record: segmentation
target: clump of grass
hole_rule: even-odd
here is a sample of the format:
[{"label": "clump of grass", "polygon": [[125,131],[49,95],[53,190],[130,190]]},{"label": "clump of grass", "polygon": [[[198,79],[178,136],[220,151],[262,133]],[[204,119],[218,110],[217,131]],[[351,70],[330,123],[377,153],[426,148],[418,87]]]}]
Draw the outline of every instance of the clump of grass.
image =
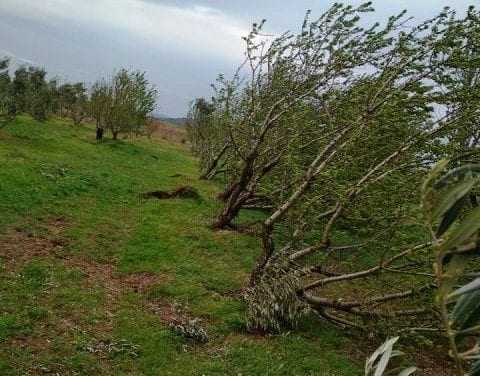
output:
[{"label": "clump of grass", "polygon": [[201,325],[201,320],[197,318],[193,319],[190,319],[180,323],[175,323],[170,324],[171,327],[176,334],[187,339],[192,340],[195,342],[204,343],[209,342],[209,337],[205,329]]}]

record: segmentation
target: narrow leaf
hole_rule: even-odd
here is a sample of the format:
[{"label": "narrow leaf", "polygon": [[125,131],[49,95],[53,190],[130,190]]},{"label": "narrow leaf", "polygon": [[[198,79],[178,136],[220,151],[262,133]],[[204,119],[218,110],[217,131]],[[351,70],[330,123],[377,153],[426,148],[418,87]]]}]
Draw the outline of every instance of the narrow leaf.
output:
[{"label": "narrow leaf", "polygon": [[478,181],[477,179],[469,179],[461,183],[453,186],[449,191],[444,194],[440,203],[436,207],[432,214],[434,219],[439,219],[451,208],[460,200],[468,194],[473,187]]},{"label": "narrow leaf", "polygon": [[372,370],[375,363],[379,356],[384,353],[387,348],[390,347],[390,348],[398,341],[399,337],[395,337],[387,340],[380,346],[376,349],[376,350],[367,360],[365,366],[365,375],[369,375]]},{"label": "narrow leaf", "polygon": [[447,166],[449,162],[448,160],[441,160],[434,166],[428,175],[423,184],[422,191],[425,192],[428,190],[430,190],[432,181],[437,178],[440,174]]},{"label": "narrow leaf", "polygon": [[441,237],[450,227],[455,221],[458,217],[466,201],[464,197],[463,199],[458,200],[447,212],[444,216],[437,230],[436,235],[437,237]]},{"label": "narrow leaf", "polygon": [[384,373],[392,356],[393,346],[396,341],[391,340],[386,342],[385,347],[383,354],[378,363],[375,371],[374,376],[382,376]]},{"label": "narrow leaf", "polygon": [[477,361],[473,364],[472,368],[470,372],[470,376],[480,376],[480,361]]},{"label": "narrow leaf", "polygon": [[412,366],[402,371],[397,375],[400,376],[409,376],[416,372],[418,369],[416,367]]},{"label": "narrow leaf", "polygon": [[461,245],[480,229],[480,207],[477,207],[470,213],[466,217],[459,226],[454,229],[450,236],[447,240],[444,245],[444,249],[448,250]]},{"label": "narrow leaf", "polygon": [[439,180],[435,183],[434,188],[436,189],[441,188],[448,184],[448,180],[451,178],[456,177],[461,177],[467,174],[468,173],[479,173],[480,171],[480,164],[469,164],[454,169],[450,171],[446,174]]},{"label": "narrow leaf", "polygon": [[480,289],[472,292],[462,295],[457,302],[454,309],[452,313],[452,317],[453,325],[460,329],[464,329],[468,328],[472,324],[476,325],[475,321],[480,320]]},{"label": "narrow leaf", "polygon": [[475,290],[480,289],[480,278],[478,278],[450,294],[450,298],[465,294],[471,292]]}]

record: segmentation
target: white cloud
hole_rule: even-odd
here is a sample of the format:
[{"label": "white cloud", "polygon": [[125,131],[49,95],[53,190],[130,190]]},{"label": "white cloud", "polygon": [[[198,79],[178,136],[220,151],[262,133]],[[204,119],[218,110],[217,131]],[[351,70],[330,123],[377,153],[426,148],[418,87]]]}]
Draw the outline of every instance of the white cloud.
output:
[{"label": "white cloud", "polygon": [[47,24],[53,24],[59,21],[67,21],[92,30],[96,29],[110,31],[126,32],[130,37],[140,39],[153,47],[160,45],[182,50],[186,53],[225,58],[237,61],[241,59],[243,48],[241,37],[248,33],[249,26],[221,12],[211,8],[196,6],[185,8],[137,0],[0,0],[0,12],[6,12],[10,14],[31,19]]},{"label": "white cloud", "polygon": [[29,65],[34,66],[38,65],[37,63],[31,60],[20,57],[9,51],[2,49],[0,49],[0,57],[3,58],[7,58],[11,61],[9,62],[12,63],[16,65]]}]

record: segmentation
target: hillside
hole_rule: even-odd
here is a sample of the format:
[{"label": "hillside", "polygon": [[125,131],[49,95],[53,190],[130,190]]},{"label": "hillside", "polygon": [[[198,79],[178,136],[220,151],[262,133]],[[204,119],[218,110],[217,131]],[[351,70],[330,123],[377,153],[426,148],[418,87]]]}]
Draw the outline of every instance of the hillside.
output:
[{"label": "hillside", "polygon": [[[298,331],[268,336],[247,334],[244,327],[243,308],[239,292],[259,252],[257,240],[253,237],[228,231],[211,231],[208,226],[214,212],[220,208],[214,197],[221,188],[213,183],[199,181],[196,162],[181,143],[168,143],[160,138],[95,143],[93,130],[89,126],[74,127],[68,122],[56,120],[43,124],[20,116],[14,124],[0,131],[0,294],[1,304],[0,327],[0,375],[31,374],[98,375],[360,375],[365,349],[358,350],[358,338],[349,340],[343,332],[315,319],[302,324]],[[202,199],[143,199],[140,194],[156,190],[170,190],[190,184],[200,193]],[[205,343],[196,342],[178,334],[171,326],[189,324],[194,319],[202,319],[192,327],[205,329],[210,339]]]},{"label": "hillside", "polygon": [[185,117],[179,117],[175,118],[166,116],[162,116],[160,115],[156,117],[158,119],[157,120],[173,125],[171,126],[179,127],[183,127],[185,126],[188,119]]}]

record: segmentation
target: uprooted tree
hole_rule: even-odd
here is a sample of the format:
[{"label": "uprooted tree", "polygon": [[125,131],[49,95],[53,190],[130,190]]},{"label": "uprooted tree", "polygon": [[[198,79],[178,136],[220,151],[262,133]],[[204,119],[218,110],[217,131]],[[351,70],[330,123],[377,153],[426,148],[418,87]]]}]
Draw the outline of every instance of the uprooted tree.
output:
[{"label": "uprooted tree", "polygon": [[250,327],[278,330],[282,325],[294,323],[308,309],[340,325],[364,325],[369,317],[394,319],[432,313],[431,292],[436,288],[430,268],[432,257],[432,238],[423,225],[416,204],[421,180],[432,163],[445,155],[453,158],[466,151],[476,153],[479,108],[477,99],[479,87],[478,11],[470,7],[465,18],[459,19],[447,8],[436,17],[414,26],[404,13],[389,18],[383,26],[360,27],[362,14],[373,11],[368,3],[355,7],[337,4],[313,22],[309,12],[298,34],[286,33],[270,41],[263,31],[264,23],[257,24],[246,38],[246,59],[231,81],[220,78],[207,115],[200,117],[198,104],[190,126],[194,151],[205,159],[202,173],[212,177],[220,165],[227,182],[222,198],[225,203],[214,224],[215,228],[233,227],[240,210],[253,207],[269,208],[269,213],[261,225],[262,252],[252,272],[246,295]]}]

